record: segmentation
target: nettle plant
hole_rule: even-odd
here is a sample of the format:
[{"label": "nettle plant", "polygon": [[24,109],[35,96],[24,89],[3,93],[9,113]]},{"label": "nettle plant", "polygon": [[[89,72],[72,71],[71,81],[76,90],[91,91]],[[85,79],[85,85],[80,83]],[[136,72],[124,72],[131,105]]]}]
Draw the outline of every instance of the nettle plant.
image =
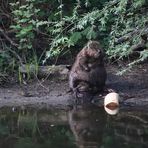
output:
[{"label": "nettle plant", "polygon": [[[101,15],[102,17],[103,13],[100,14],[100,10],[97,10],[97,8],[94,8],[95,9],[91,12],[84,13],[86,12],[84,11],[88,9],[90,10],[94,9],[92,7],[91,9],[91,4],[88,0],[84,1],[76,0],[71,11],[70,15],[65,15],[64,9],[64,5],[66,5],[60,0],[59,3],[59,5],[57,13],[55,13],[55,15],[58,19],[54,22],[49,31],[52,36],[52,38],[51,47],[49,51],[47,51],[45,60],[55,55],[56,56],[61,53],[65,53],[70,50],[72,46],[81,45],[82,47],[85,41],[86,42],[88,40],[95,39],[99,37],[104,36],[106,35],[107,29],[104,28],[103,20],[101,20]],[[103,30],[103,33],[100,32]]]},{"label": "nettle plant", "polygon": [[[133,62],[130,62],[128,66],[131,67],[136,64],[148,58],[147,43],[147,38],[148,30],[147,23],[148,25],[147,16],[148,14],[146,0],[135,0],[131,1],[125,0],[117,0],[111,1],[104,3],[104,5],[101,9],[92,7],[89,12],[81,11],[81,9],[87,8],[91,7],[91,2],[86,1],[84,2],[78,0],[74,7],[71,15],[69,16],[63,15],[63,9],[64,5],[61,0],[58,10],[60,11],[55,14],[60,16],[59,18],[52,27],[54,27],[50,30],[53,37],[51,44],[51,50],[46,54],[48,59],[53,53],[57,54],[64,50],[66,50],[70,47],[79,44],[80,41],[85,40],[97,39],[103,44],[106,50],[108,57],[112,59],[121,60],[129,57],[136,52],[140,55],[136,57]],[[144,40],[144,36],[146,36]]]},{"label": "nettle plant", "polygon": [[[147,23],[147,7],[146,0],[135,0],[131,1],[127,0],[103,0],[99,1],[99,2],[95,0],[91,1],[87,0],[83,1],[77,0],[68,3],[67,1],[61,0],[53,1],[55,0],[26,0],[24,4],[20,4],[19,2],[11,3],[12,10],[14,18],[14,22],[11,27],[16,30],[16,36],[19,42],[19,50],[24,52],[26,55],[30,52],[33,47],[33,41],[36,35],[40,33],[43,35],[48,36],[48,47],[46,47],[46,56],[44,62],[48,59],[53,57],[57,57],[61,54],[64,54],[71,50],[73,46],[81,45],[82,47],[88,40],[92,40],[94,39],[99,40],[106,50],[108,57],[113,58],[117,60],[127,57],[137,50],[135,46],[143,42],[145,47],[141,50],[138,49],[139,55],[129,66],[137,63],[138,62],[142,61],[148,57],[147,47],[147,43],[143,36],[147,35]],[[49,14],[47,14],[40,6],[44,4],[53,5]],[[64,8],[68,5],[71,6],[68,10]],[[42,17],[38,17],[42,14]]]},{"label": "nettle plant", "polygon": [[107,51],[108,54],[112,57],[120,57],[118,58],[126,57],[134,50],[132,46],[138,44],[142,39],[142,37],[140,37],[144,34],[147,34],[147,18],[148,12],[146,12],[146,0],[135,0],[131,2],[130,2],[127,0],[122,0],[120,1],[115,1],[114,5],[116,5],[114,7],[110,7],[108,10],[110,14],[114,17],[109,36],[110,40],[109,41],[109,47]]},{"label": "nettle plant", "polygon": [[[124,59],[124,58],[129,59],[129,63],[126,68],[124,67],[118,74],[122,74],[128,70],[129,70],[135,65],[147,59],[148,59],[148,39],[147,41],[148,35],[148,19],[147,21],[148,14],[146,0],[136,0],[130,1],[126,0],[122,0],[120,1],[116,1],[107,4],[108,9],[108,13],[112,15],[113,17],[113,21],[111,27],[110,33],[109,34],[108,47],[106,51],[106,52],[111,60],[113,57],[116,61]],[[114,5],[114,7],[110,7],[108,6]],[[132,61],[131,59],[130,57],[132,57]]]},{"label": "nettle plant", "polygon": [[24,4],[22,6],[19,1],[15,3],[10,3],[14,19],[14,22],[10,27],[14,29],[16,34],[16,37],[19,43],[18,46],[19,51],[24,57],[26,61],[27,58],[31,58],[33,51],[33,42],[35,38],[36,34],[37,31],[39,27],[48,23],[47,21],[43,21],[38,19],[39,14],[41,10],[35,6],[36,2],[36,0],[26,0]]}]

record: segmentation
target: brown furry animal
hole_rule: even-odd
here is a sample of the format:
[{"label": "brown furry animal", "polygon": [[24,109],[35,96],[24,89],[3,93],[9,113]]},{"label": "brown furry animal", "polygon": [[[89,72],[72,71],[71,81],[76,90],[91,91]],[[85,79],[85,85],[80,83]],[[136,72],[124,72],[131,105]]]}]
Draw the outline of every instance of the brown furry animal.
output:
[{"label": "brown furry animal", "polygon": [[82,69],[80,70],[90,71],[91,68],[96,67],[96,65],[101,64],[103,61],[104,54],[99,42],[95,41],[89,41],[85,47],[79,52],[76,58],[76,60],[73,66],[73,68],[76,67]]},{"label": "brown furry animal", "polygon": [[73,92],[77,90],[76,89],[80,82],[84,81],[85,83],[87,82],[90,88],[95,88],[96,91],[100,90],[104,87],[106,79],[106,71],[104,67],[104,61],[103,63],[104,53],[101,47],[100,46],[99,42],[95,41],[89,41],[85,47],[79,52],[76,58],[75,62],[72,67],[69,76],[69,85]]},{"label": "brown furry animal", "polygon": [[82,104],[87,103],[91,101],[93,97],[92,90],[91,86],[87,83],[89,82],[79,81],[76,88],[73,89],[74,97],[76,98],[76,102],[74,103],[78,104]]}]

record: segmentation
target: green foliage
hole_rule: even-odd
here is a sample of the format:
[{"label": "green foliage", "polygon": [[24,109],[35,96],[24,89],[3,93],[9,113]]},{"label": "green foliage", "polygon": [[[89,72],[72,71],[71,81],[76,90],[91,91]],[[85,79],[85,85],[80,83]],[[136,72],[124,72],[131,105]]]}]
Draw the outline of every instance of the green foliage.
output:
[{"label": "green foliage", "polygon": [[20,3],[21,2],[11,3],[10,2],[14,19],[15,23],[10,26],[13,30],[14,28],[16,33],[16,38],[18,39],[19,43],[18,49],[23,53],[25,54],[25,58],[32,52],[28,51],[31,50],[33,47],[33,42],[35,38],[35,31],[41,26],[48,23],[45,21],[40,21],[39,22],[38,17],[40,10],[41,9],[36,8],[35,5],[36,1],[34,0],[26,0],[26,4],[25,4],[21,6]]},{"label": "green foliage", "polygon": [[[107,54],[110,58],[114,58],[120,60],[127,57],[133,53],[132,45],[138,44],[141,40],[141,36],[146,28],[147,18],[147,12],[145,13],[146,0],[138,0],[131,2],[127,0],[114,0],[116,1],[103,2],[104,6],[100,9],[96,8],[90,9],[91,11],[86,13],[82,11],[85,9],[81,1],[81,4],[78,0],[73,9],[73,12],[71,16],[62,15],[62,6],[58,14],[61,14],[60,20],[55,23],[51,31],[54,39],[51,43],[51,50],[54,50],[53,54],[51,52],[47,52],[47,58],[50,58],[51,55],[57,55],[64,50],[68,50],[69,47],[77,45],[82,40],[89,40],[93,39],[100,40],[104,46]],[[117,39],[131,32],[135,32],[135,29],[140,31],[125,42],[118,44],[116,44]],[[147,54],[145,51],[144,54],[140,53],[140,56],[133,63],[139,63],[137,62],[147,58]],[[86,9],[91,3],[90,1],[89,5],[85,4]],[[89,1],[84,1],[87,3]],[[81,11],[79,10],[84,9]]]},{"label": "green foliage", "polygon": [[[14,71],[15,67],[15,59],[11,56],[10,52],[9,52],[6,50],[7,51],[0,52],[0,78],[1,80],[1,76],[5,76],[9,73]],[[7,49],[7,48],[5,45],[5,49]]]},{"label": "green foliage", "polygon": [[[47,36],[50,41],[46,49],[47,51],[45,60],[59,55],[61,52],[65,52],[66,50],[70,50],[71,46],[77,45],[81,40],[85,40],[96,39],[98,36],[99,31],[95,23],[100,22],[96,20],[100,17],[101,19],[100,11],[97,10],[92,11],[97,4],[99,4],[98,7],[102,7],[105,1],[96,2],[98,1],[91,2],[87,0],[83,2],[78,0],[71,2],[67,3],[66,1],[58,1],[56,2],[52,1],[49,5],[53,6],[53,2],[55,7],[51,8],[51,12],[47,17],[47,12],[39,5],[49,3],[49,0],[42,1],[36,0],[38,1],[32,0],[27,0],[23,5],[19,2],[11,3],[11,7],[14,19],[14,23],[10,27],[16,30],[16,37],[20,43],[18,48],[21,53],[27,58],[33,47],[34,49],[33,43],[37,36],[38,35],[43,34]],[[87,9],[93,12],[86,13]],[[102,18],[101,22],[104,26]],[[69,8],[68,10],[65,8]]]},{"label": "green foliage", "polygon": [[77,0],[71,11],[72,11],[72,14],[70,15],[63,15],[64,13],[63,7],[65,4],[64,2],[60,1],[58,9],[58,11],[55,15],[59,15],[59,20],[58,18],[54,24],[53,22],[52,30],[51,28],[50,32],[52,35],[53,41],[52,39],[51,45],[50,52],[47,52],[47,58],[49,58],[52,56],[59,54],[64,50],[70,50],[71,46],[74,46],[79,45],[83,46],[83,41],[82,44],[79,44],[81,40],[87,41],[86,40],[96,39],[98,36],[99,32],[97,27],[101,25],[96,23],[100,22],[96,20],[100,17],[101,17],[100,12],[99,10],[95,10],[91,12],[85,13],[84,9],[89,9],[91,10],[95,7],[89,8],[91,3],[87,0],[83,3],[82,1]]},{"label": "green foliage", "polygon": [[[117,3],[116,7],[110,7],[110,10],[109,10],[114,17],[114,22],[111,29],[110,36],[109,47],[107,51],[108,55],[109,55],[112,57],[120,57],[118,58],[126,57],[132,52],[130,46],[136,44],[140,41],[140,36],[143,30],[141,30],[139,34],[135,34],[135,35],[131,37],[131,39],[126,42],[116,45],[115,43],[118,38],[128,34],[128,33],[139,29],[143,29],[146,27],[146,23],[147,19],[146,20],[147,15],[138,12],[136,11],[140,11],[140,10],[145,3],[146,5],[146,1],[144,0],[137,0],[133,2],[130,4],[128,4],[128,0],[123,1],[117,1]],[[137,10],[138,8],[139,10]]]},{"label": "green foliage", "polygon": [[[80,49],[89,40],[99,40],[103,46],[109,58],[112,59],[121,60],[130,56],[133,52],[133,45],[137,45],[142,40],[141,35],[146,31],[147,33],[147,16],[148,16],[146,0],[135,0],[131,1],[125,0],[99,0],[101,1],[93,0],[94,1],[86,0],[85,1],[79,0],[72,1],[60,0],[57,1],[53,0],[27,0],[22,2],[18,1],[9,0],[11,15],[12,20],[10,24],[9,29],[13,29],[15,34],[15,40],[19,47],[12,48],[10,45],[9,47],[16,52],[23,62],[32,64],[34,63],[33,59],[37,59],[36,61],[41,64],[41,60],[44,64],[48,58],[50,62],[51,60],[56,59],[61,55],[67,53],[76,47],[76,49]],[[147,50],[140,50],[137,58],[132,61],[133,65],[139,62],[144,60],[148,58]],[[7,54],[6,56],[0,55],[0,66],[5,65],[9,60],[9,56],[14,57],[14,55]],[[128,36],[131,32],[137,32],[128,39],[122,42],[118,43],[116,42],[122,37]],[[42,54],[46,51],[46,55]],[[1,18],[0,23],[3,23]]]}]

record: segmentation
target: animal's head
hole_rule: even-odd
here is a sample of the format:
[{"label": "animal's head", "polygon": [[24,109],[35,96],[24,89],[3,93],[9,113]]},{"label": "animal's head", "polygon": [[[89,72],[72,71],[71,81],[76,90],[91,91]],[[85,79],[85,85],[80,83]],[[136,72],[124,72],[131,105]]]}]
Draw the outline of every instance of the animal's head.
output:
[{"label": "animal's head", "polygon": [[104,56],[104,52],[99,42],[95,41],[89,41],[86,46],[87,50],[87,55],[90,57],[92,57],[96,59],[99,58],[103,58]]}]

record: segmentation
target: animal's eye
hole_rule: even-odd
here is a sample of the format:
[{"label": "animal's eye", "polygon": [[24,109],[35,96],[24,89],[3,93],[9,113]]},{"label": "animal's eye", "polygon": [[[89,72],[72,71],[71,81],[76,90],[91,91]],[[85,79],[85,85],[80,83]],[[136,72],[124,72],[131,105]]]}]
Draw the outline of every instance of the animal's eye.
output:
[{"label": "animal's eye", "polygon": [[96,53],[95,56],[96,58],[99,57],[100,53]]}]

